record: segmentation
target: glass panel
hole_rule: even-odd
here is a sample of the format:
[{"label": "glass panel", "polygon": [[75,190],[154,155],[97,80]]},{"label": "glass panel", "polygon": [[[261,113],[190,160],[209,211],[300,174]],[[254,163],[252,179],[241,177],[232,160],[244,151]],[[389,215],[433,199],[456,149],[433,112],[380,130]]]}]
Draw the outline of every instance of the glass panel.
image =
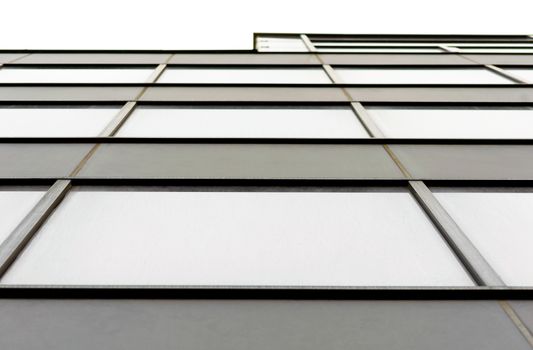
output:
[{"label": "glass panel", "polygon": [[533,108],[529,107],[518,108],[506,107],[423,107],[411,106],[407,107],[397,106],[371,106],[366,109],[386,137],[399,138],[523,138],[533,138]]},{"label": "glass panel", "polygon": [[144,137],[201,137],[258,138],[354,138],[369,137],[351,109],[347,108],[323,107],[242,107],[225,107],[221,106],[211,107],[159,107],[155,108],[147,107],[137,108],[119,132],[117,136]]},{"label": "glass panel", "polygon": [[533,207],[533,189],[452,189],[436,188],[435,193],[437,198],[485,258],[508,286],[533,286],[533,255],[531,251],[533,244],[533,217],[530,212]]},{"label": "glass panel", "polygon": [[298,37],[291,38],[289,37],[258,37],[256,40],[256,47],[258,51],[263,52],[274,52],[278,51],[295,52],[304,52],[308,51],[308,50],[303,41]]},{"label": "glass panel", "polygon": [[527,68],[513,69],[515,68],[504,68],[505,71],[517,76],[517,77],[521,78],[527,82],[529,83],[533,83],[533,69]]},{"label": "glass panel", "polygon": [[35,188],[30,189],[26,188],[6,187],[0,187],[0,244],[4,241],[30,211],[44,194],[46,190]]},{"label": "glass panel", "polygon": [[57,106],[20,106],[0,106],[0,137],[84,137],[97,136],[120,110],[118,107],[94,107],[87,106],[83,107],[71,106],[67,107]]},{"label": "glass panel", "polygon": [[0,70],[0,82],[3,83],[141,83],[145,82],[154,70],[150,68],[127,68],[100,68],[96,69],[90,68],[4,68]]},{"label": "glass panel", "polygon": [[198,285],[317,285],[348,286],[352,285],[375,286],[468,286],[473,284],[439,234],[407,191],[400,189],[384,189],[371,192],[310,192],[306,190],[287,192],[221,192],[217,190],[192,192],[146,189],[130,191],[88,190],[80,189],[72,190],[1,281],[5,284]]},{"label": "glass panel", "polygon": [[353,84],[511,84],[513,83],[503,77],[484,69],[479,69],[431,68],[409,69],[381,68],[336,68],[335,70],[339,75],[343,82]]},{"label": "glass panel", "polygon": [[168,68],[156,82],[161,83],[244,83],[252,84],[254,83],[293,84],[327,84],[331,82],[325,73],[321,68],[312,69],[300,68],[302,69],[276,68]]}]

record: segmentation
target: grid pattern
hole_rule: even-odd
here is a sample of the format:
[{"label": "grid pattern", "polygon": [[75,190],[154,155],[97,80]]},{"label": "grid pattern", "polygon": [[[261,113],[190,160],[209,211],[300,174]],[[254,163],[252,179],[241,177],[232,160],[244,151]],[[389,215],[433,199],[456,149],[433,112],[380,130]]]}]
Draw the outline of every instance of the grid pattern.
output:
[{"label": "grid pattern", "polygon": [[[255,34],[255,51],[177,52],[0,51],[0,208],[8,219],[0,222],[0,307],[8,310],[17,304],[17,317],[24,316],[26,299],[35,299],[39,308],[54,309],[46,299],[137,299],[138,308],[159,308],[141,299],[170,299],[168,308],[201,310],[187,299],[210,299],[211,307],[227,315],[226,299],[236,299],[236,313],[228,318],[239,326],[250,313],[244,299],[271,299],[270,311],[285,306],[304,319],[313,317],[317,307],[342,324],[319,339],[331,343],[332,333],[355,346],[342,327],[359,327],[361,319],[343,316],[340,307],[374,315],[378,308],[382,319],[395,320],[409,308],[416,309],[402,332],[402,347],[427,348],[424,336],[409,345],[406,334],[427,324],[437,330],[444,325],[428,320],[470,318],[477,324],[451,327],[447,340],[429,329],[428,341],[433,345],[455,339],[454,348],[491,347],[529,348],[532,344],[530,317],[533,268],[530,208],[533,203],[533,50],[533,38],[526,36],[340,36]],[[7,341],[28,346],[29,340],[12,332]],[[98,306],[76,301],[69,306],[87,312]],[[284,343],[300,349],[311,344],[284,337]],[[476,342],[470,344],[458,331],[464,326]],[[44,326],[38,318],[29,325],[38,331]],[[257,327],[274,327],[268,316]],[[203,327],[186,320],[177,327]],[[338,300],[328,305],[307,299]],[[221,336],[217,331],[210,335],[216,344]],[[55,309],[58,318],[73,316]],[[165,346],[158,340],[151,340],[151,347]],[[490,333],[504,334],[495,343]],[[128,323],[115,311],[103,310]],[[379,332],[364,334],[375,341]],[[468,310],[459,317],[462,302]]]}]

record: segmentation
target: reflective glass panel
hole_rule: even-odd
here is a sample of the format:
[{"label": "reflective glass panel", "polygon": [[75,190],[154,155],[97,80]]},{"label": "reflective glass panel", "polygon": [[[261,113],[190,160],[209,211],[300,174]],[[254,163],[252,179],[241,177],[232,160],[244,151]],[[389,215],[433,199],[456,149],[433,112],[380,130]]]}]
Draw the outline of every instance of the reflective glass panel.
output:
[{"label": "reflective glass panel", "polygon": [[241,107],[237,106],[231,107],[218,106],[214,107],[204,107],[192,106],[190,107],[142,107],[136,109],[119,131],[118,136],[135,137],[192,137],[263,138],[353,138],[369,137],[351,109],[347,108],[326,107],[322,108],[318,107]]},{"label": "reflective glass panel", "polygon": [[489,188],[473,189],[452,189],[438,188],[434,190],[437,198],[442,204],[476,247],[507,285],[514,286],[533,286],[533,255],[531,249],[533,245],[533,216],[530,211],[533,206],[533,189],[493,189]]},{"label": "reflective glass panel", "polygon": [[428,286],[473,285],[470,280],[437,231],[407,191],[402,189],[356,190],[339,192],[310,190],[288,191],[223,192],[219,189],[191,191],[189,187],[182,190],[144,188],[131,190],[88,189],[78,188],[71,191],[3,278],[3,284],[190,285],[299,285]]},{"label": "reflective glass panel", "polygon": [[68,107],[56,106],[0,106],[0,137],[83,137],[98,136],[118,112],[120,107],[95,107],[88,106],[82,107],[72,106]]},{"label": "reflective glass panel", "polygon": [[529,68],[504,68],[505,71],[510,73],[526,81],[527,83],[532,84],[533,82],[533,69]]},{"label": "reflective glass panel", "polygon": [[45,189],[31,188],[0,187],[0,244],[3,242],[35,205],[43,195],[45,193]]},{"label": "reflective glass panel", "polygon": [[371,106],[366,109],[374,121],[386,137],[397,138],[521,138],[533,138],[533,108],[529,107],[423,107],[411,106],[407,107],[399,106]]},{"label": "reflective glass panel", "polygon": [[5,67],[0,70],[0,82],[3,83],[144,83],[154,70],[150,68],[63,68],[13,68]]},{"label": "reflective glass panel", "polygon": [[282,84],[327,84],[331,82],[325,73],[321,68],[302,68],[300,69],[294,68],[199,68],[167,68],[157,82],[160,83],[226,83],[259,84],[263,83]]}]

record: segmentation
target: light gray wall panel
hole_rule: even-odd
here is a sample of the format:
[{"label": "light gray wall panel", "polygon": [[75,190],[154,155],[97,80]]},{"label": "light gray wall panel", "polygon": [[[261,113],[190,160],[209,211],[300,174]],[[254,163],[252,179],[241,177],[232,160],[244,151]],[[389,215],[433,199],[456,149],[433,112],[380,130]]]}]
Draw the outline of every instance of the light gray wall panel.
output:
[{"label": "light gray wall panel", "polygon": [[34,53],[16,62],[22,64],[122,64],[157,64],[164,63],[170,56],[170,54],[147,54],[125,53]]},{"label": "light gray wall panel", "polygon": [[309,179],[323,178],[344,179],[373,178],[402,178],[401,173],[381,145],[307,145],[295,144],[291,145],[281,144],[102,144],[80,173],[81,177],[140,178],[207,178],[296,179],[300,178]]},{"label": "light gray wall panel", "polygon": [[134,100],[142,90],[142,87],[111,87],[101,86],[97,87],[63,86],[0,86],[0,101],[123,101]]},{"label": "light gray wall panel", "polygon": [[524,64],[533,65],[533,54],[514,54],[516,55],[508,54],[462,54],[462,56],[473,61],[484,64],[502,65],[509,64],[511,65],[516,64]]},{"label": "light gray wall panel", "polygon": [[488,301],[455,302],[406,301],[297,301],[141,300],[1,300],[0,305],[0,348],[5,349],[70,349],[152,349],[183,349],[226,350],[253,349],[257,350],[286,349],[380,350],[384,349],[437,350],[441,349],[468,350],[476,349],[493,350],[509,349],[526,350],[531,348],[496,302]]},{"label": "light gray wall panel", "polygon": [[458,55],[454,54],[439,53],[431,54],[368,54],[363,53],[353,54],[326,54],[324,53],[319,55],[322,60],[327,64],[338,65],[473,65],[476,64]]},{"label": "light gray wall panel", "polygon": [[428,86],[422,87],[411,87],[407,86],[389,87],[379,87],[366,86],[346,88],[353,101],[366,102],[505,102],[533,102],[533,88],[527,87],[517,87],[513,86],[503,87],[432,87]]},{"label": "light gray wall panel", "polygon": [[69,174],[85,156],[92,146],[91,144],[0,144],[0,178],[39,178],[43,177],[47,178],[68,176]]},{"label": "light gray wall panel", "polygon": [[286,65],[291,64],[313,64],[317,65],[321,63],[314,54],[276,54],[254,53],[228,54],[224,54],[175,54],[169,62],[171,64],[225,64],[260,65],[271,64],[275,65],[282,64]]},{"label": "light gray wall panel", "polygon": [[0,64],[11,62],[25,55],[24,53],[0,53]]},{"label": "light gray wall panel", "polygon": [[472,179],[487,180],[491,179],[506,180],[533,180],[533,146],[527,145],[394,145],[390,147],[413,177],[425,179]]},{"label": "light gray wall panel", "polygon": [[330,87],[318,87],[313,88],[307,87],[252,87],[248,86],[240,87],[192,87],[149,87],[142,97],[140,101],[189,101],[193,102],[202,101],[241,101],[264,102],[274,101],[283,102],[318,102],[322,101],[327,102],[348,101],[348,99],[340,88]]},{"label": "light gray wall panel", "polygon": [[514,301],[509,302],[514,310],[518,315],[520,319],[529,330],[529,331],[533,333],[533,301],[519,300]]}]

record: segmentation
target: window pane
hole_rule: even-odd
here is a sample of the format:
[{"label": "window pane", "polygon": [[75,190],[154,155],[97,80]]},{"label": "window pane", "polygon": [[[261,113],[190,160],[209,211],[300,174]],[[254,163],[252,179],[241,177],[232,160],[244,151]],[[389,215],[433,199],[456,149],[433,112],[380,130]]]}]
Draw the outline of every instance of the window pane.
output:
[{"label": "window pane", "polygon": [[409,193],[398,188],[371,192],[265,192],[222,192],[215,190],[198,192],[156,191],[148,189],[132,191],[86,190],[80,188],[70,193],[1,281],[6,284],[91,284],[114,285],[135,284],[172,285],[340,285],[390,286],[473,285],[459,263]]},{"label": "window pane", "polygon": [[4,241],[30,211],[39,200],[45,192],[44,189],[39,189],[35,188],[29,189],[10,187],[0,187],[0,244]]},{"label": "window pane", "polygon": [[369,137],[350,108],[320,107],[242,107],[218,107],[172,107],[154,108],[148,107],[138,108],[119,131],[118,136],[146,137],[194,137],[277,138],[346,138]]},{"label": "window pane", "polygon": [[530,212],[533,207],[533,189],[527,189],[451,189],[437,189],[435,195],[449,213],[489,263],[501,277],[506,284],[513,286],[533,286],[533,255],[531,249],[533,245],[533,217]]},{"label": "window pane", "polygon": [[505,71],[517,76],[517,77],[521,78],[527,82],[529,83],[533,83],[533,69],[520,69],[504,68]]},{"label": "window pane", "polygon": [[166,70],[157,82],[162,83],[249,83],[298,84],[326,84],[331,82],[322,69],[307,69],[303,68],[299,69],[261,68],[171,68]]},{"label": "window pane", "polygon": [[109,68],[97,69],[83,68],[4,68],[0,70],[0,82],[3,83],[99,83],[142,83],[146,81],[154,69],[149,68],[144,69],[138,68],[125,69]]},{"label": "window pane", "polygon": [[399,138],[533,138],[533,108],[529,107],[519,108],[497,107],[424,107],[374,106],[366,109],[386,137]]},{"label": "window pane", "polygon": [[512,84],[512,82],[496,74],[484,69],[468,69],[434,68],[406,69],[384,68],[336,68],[335,70],[339,75],[343,82],[353,84]]},{"label": "window pane", "polygon": [[80,107],[72,106],[68,107],[54,106],[0,106],[0,137],[84,137],[97,136],[120,110],[118,107],[114,108],[110,107]]}]

